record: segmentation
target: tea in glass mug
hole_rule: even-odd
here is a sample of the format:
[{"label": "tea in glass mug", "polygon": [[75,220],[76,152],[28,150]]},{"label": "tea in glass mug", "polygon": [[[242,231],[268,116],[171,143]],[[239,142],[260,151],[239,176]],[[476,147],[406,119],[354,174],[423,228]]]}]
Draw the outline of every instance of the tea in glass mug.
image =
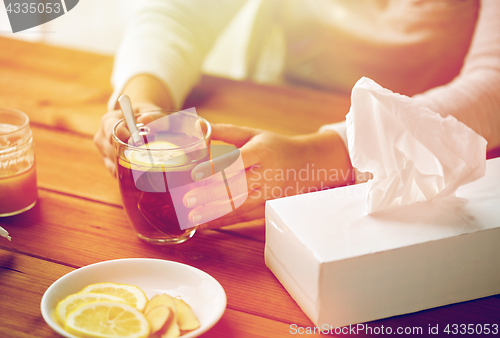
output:
[{"label": "tea in glass mug", "polygon": [[127,135],[119,130],[126,128],[124,120],[119,121],[115,126],[113,132],[114,147],[117,158],[117,173],[123,205],[128,217],[140,239],[153,244],[174,244],[181,243],[192,237],[196,231],[195,226],[182,230],[178,219],[187,217],[190,210],[177,202],[175,206],[170,189],[193,183],[191,172],[196,165],[210,159],[211,126],[208,122],[194,113],[187,111],[175,112],[158,111],[149,113],[155,114],[155,120],[138,129],[143,142],[136,144],[130,136],[126,141],[120,134]]}]

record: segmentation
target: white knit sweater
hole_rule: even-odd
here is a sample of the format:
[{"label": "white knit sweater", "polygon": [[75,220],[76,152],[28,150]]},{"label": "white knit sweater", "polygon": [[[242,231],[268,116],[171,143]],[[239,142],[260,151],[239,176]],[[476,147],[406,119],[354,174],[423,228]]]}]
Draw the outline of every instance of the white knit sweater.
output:
[{"label": "white knit sweater", "polygon": [[[285,79],[337,92],[348,92],[360,77],[367,76],[389,89],[413,97],[423,105],[444,116],[451,114],[487,139],[489,149],[500,147],[500,0],[494,0],[356,0],[262,0],[267,12],[261,11],[257,17],[252,41],[258,41],[251,48],[265,49],[265,43],[259,43],[269,28],[279,26],[282,33],[284,58],[281,65],[281,74]],[[227,24],[247,0],[145,0],[145,5],[132,21],[116,56],[112,82],[115,90],[110,100],[110,107],[114,105],[118,96],[129,79],[138,74],[151,74],[162,80],[169,89],[177,106],[182,106],[186,96],[198,81],[204,59]],[[345,124],[343,122],[321,127],[320,131],[334,129],[345,139]],[[254,58],[270,53],[254,53],[250,49],[248,55]]]}]

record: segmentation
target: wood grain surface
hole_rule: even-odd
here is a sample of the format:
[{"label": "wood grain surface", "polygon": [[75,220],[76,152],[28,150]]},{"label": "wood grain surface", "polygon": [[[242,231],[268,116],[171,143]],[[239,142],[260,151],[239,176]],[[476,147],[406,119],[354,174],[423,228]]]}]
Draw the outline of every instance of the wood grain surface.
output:
[{"label": "wood grain surface", "polygon": [[[0,240],[0,337],[57,337],[43,319],[40,310],[40,300],[46,289],[61,276],[80,267],[107,260],[134,257],[158,258],[184,263],[205,271],[218,280],[225,289],[228,299],[227,308],[222,319],[202,337],[290,337],[292,323],[304,328],[314,326],[266,266],[264,262],[264,229],[250,224],[237,225],[220,230],[197,233],[194,238],[181,245],[159,247],[146,244],[136,237],[122,208],[117,182],[106,170],[92,141],[92,136],[97,130],[112,90],[109,81],[113,60],[109,57],[50,46],[0,38],[0,107],[16,108],[27,113],[31,119],[36,151],[39,200],[34,209],[19,215],[0,219],[0,225],[10,231],[13,241]],[[342,120],[349,109],[349,98],[306,88],[267,86],[207,76],[203,76],[186,102],[186,107],[196,107],[199,114],[212,122],[231,123],[265,129],[285,134],[313,133],[323,124]],[[423,327],[425,331],[429,325],[460,323],[500,323],[500,296],[494,296],[477,300],[368,323],[373,327]]]}]

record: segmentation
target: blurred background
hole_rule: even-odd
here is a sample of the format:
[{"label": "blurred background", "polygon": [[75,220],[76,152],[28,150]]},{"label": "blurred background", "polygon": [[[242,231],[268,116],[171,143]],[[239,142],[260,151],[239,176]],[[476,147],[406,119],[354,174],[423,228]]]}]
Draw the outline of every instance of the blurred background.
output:
[{"label": "blurred background", "polygon": [[[10,25],[3,1],[0,10],[0,35],[5,37],[43,43],[108,55],[114,55],[119,45],[121,38],[125,31],[128,21],[140,7],[143,2],[139,0],[80,0],[76,7],[59,18],[28,30],[13,34]],[[216,44],[207,58],[203,68],[205,73],[237,79],[245,78],[245,71],[243,55],[247,44],[254,16],[261,0],[248,0],[247,3],[229,25]]]}]

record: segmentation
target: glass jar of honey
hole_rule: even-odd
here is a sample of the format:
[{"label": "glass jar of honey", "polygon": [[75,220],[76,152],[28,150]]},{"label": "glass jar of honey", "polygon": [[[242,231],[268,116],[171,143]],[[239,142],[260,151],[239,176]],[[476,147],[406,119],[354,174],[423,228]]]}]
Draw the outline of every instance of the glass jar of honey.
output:
[{"label": "glass jar of honey", "polygon": [[38,197],[35,164],[35,155],[33,139],[28,116],[24,113],[15,109],[0,108],[0,217],[15,215],[30,209],[35,205]]}]

